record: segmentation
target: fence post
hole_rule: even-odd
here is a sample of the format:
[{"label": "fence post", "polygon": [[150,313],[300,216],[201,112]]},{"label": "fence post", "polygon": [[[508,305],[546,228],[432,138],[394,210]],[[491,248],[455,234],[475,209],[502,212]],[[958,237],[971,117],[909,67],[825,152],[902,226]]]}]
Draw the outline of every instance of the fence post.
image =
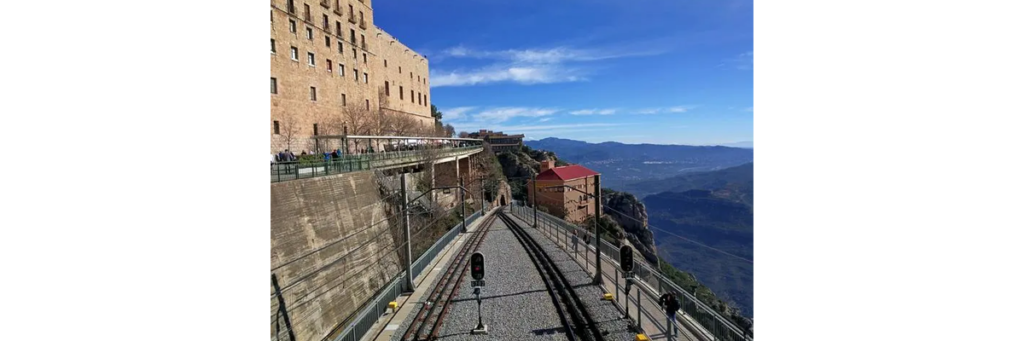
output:
[{"label": "fence post", "polygon": [[[466,196],[464,184],[464,179],[460,176],[459,181],[461,197],[462,227],[461,232],[465,234],[468,230],[468,227],[466,225],[466,214],[465,196]],[[458,162],[456,159],[456,167],[458,167]]]}]

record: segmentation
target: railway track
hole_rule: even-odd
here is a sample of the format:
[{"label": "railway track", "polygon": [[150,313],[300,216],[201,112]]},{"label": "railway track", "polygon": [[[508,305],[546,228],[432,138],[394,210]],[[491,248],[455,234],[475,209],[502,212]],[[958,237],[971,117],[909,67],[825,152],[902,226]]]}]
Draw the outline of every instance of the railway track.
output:
[{"label": "railway track", "polygon": [[458,293],[462,280],[468,270],[469,256],[477,250],[484,239],[497,215],[491,215],[484,220],[477,231],[471,235],[466,245],[462,248],[437,284],[401,339],[405,341],[413,341],[436,340],[445,316],[447,315],[452,298]]},{"label": "railway track", "polygon": [[521,243],[543,279],[570,341],[580,340],[589,341],[605,341],[604,334],[599,328],[570,283],[559,268],[536,240],[531,236],[517,223],[502,210],[495,214],[507,225]]}]

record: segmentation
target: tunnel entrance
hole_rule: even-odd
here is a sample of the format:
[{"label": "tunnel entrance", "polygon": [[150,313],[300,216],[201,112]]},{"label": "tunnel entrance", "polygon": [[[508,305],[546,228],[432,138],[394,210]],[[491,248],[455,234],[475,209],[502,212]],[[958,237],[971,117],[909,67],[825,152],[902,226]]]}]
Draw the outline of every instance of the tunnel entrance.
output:
[{"label": "tunnel entrance", "polygon": [[500,206],[506,206],[507,204],[506,200],[504,195],[501,195],[500,198]]}]

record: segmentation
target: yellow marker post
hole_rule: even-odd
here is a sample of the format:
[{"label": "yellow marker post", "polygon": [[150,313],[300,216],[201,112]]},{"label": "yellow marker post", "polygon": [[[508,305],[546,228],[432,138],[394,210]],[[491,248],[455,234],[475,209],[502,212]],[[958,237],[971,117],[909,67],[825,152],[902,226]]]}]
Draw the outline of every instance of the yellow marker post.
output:
[{"label": "yellow marker post", "polygon": [[613,294],[609,293],[604,293],[603,298],[603,299],[607,301],[611,301],[614,300]]}]

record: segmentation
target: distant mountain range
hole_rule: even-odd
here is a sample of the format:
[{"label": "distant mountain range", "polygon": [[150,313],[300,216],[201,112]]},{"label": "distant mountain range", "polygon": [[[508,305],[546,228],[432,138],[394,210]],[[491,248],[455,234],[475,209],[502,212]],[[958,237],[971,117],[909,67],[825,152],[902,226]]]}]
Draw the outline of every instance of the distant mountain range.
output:
[{"label": "distant mountain range", "polygon": [[524,142],[528,147],[555,152],[560,158],[592,169],[602,174],[602,187],[617,189],[625,184],[639,181],[661,179],[692,172],[711,171],[739,165],[753,161],[753,149],[716,146],[658,145],[652,144],[625,144],[617,142],[605,142],[596,144],[580,141],[556,138],[544,139]]},{"label": "distant mountain range", "polygon": [[748,205],[753,206],[753,162],[712,172],[702,172],[690,173],[662,179],[635,182],[622,185],[620,190],[629,192],[640,198],[653,194],[663,192],[683,192],[695,189],[710,190],[730,190],[730,198]]},{"label": "distant mountain range", "polygon": [[753,149],[754,145],[753,141],[740,141],[742,142],[737,142],[724,144],[720,144],[720,146],[732,147]]},{"label": "distant mountain range", "polygon": [[[654,182],[640,182],[626,187],[646,191],[658,190],[658,194],[650,194],[642,199],[647,209],[649,227],[654,234],[657,249],[660,257],[678,269],[694,274],[699,281],[710,288],[722,299],[741,309],[746,316],[753,317],[753,264],[744,260],[753,260],[753,163],[711,172],[687,174]],[[695,244],[685,238],[711,247],[724,253]]]}]

